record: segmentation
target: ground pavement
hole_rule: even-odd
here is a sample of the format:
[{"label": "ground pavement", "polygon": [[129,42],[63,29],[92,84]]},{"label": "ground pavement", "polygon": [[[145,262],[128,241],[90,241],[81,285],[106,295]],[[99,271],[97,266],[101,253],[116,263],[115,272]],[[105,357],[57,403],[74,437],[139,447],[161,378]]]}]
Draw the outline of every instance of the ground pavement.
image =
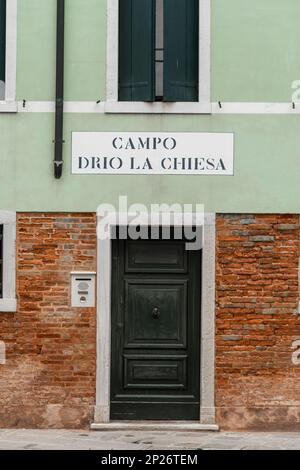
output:
[{"label": "ground pavement", "polygon": [[164,449],[169,450],[208,449],[232,449],[237,450],[268,449],[283,449],[300,450],[300,433],[244,432],[199,432],[167,431],[162,432],[156,431],[112,431],[108,432],[97,431],[39,430],[0,430],[0,450],[53,450],[57,449],[66,450],[153,450]]}]

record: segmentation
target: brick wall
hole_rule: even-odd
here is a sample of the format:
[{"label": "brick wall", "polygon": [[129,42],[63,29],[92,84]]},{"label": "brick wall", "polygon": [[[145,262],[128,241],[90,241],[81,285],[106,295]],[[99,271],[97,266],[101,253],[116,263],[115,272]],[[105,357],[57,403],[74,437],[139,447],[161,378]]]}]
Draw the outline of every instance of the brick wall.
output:
[{"label": "brick wall", "polygon": [[95,377],[96,317],[94,308],[84,309],[70,308],[70,271],[94,271],[96,267],[96,217],[92,214],[32,214],[18,214],[17,225],[17,278],[18,310],[16,314],[0,314],[0,338],[6,342],[7,352],[7,364],[0,366],[0,427],[86,427],[92,418],[95,399]]},{"label": "brick wall", "polygon": [[[292,341],[300,339],[300,321],[296,314],[299,297],[298,280],[299,233],[299,217],[290,215],[218,215],[217,220],[217,236],[216,311],[217,315],[216,350],[216,398],[218,423],[225,429],[300,429],[300,366],[292,364]],[[96,316],[95,309],[70,308],[70,271],[96,270],[96,218],[94,214],[19,214],[17,229],[17,277],[18,311],[14,314],[0,314],[0,339],[7,343],[7,364],[0,366],[0,427],[87,427],[92,419],[95,400]]]},{"label": "brick wall", "polygon": [[216,364],[216,398],[218,422],[223,429],[300,429],[300,367],[292,364],[292,342],[300,337],[300,318],[296,315],[298,300],[299,217],[291,215],[274,215],[238,216],[227,215],[217,217],[217,311]]}]

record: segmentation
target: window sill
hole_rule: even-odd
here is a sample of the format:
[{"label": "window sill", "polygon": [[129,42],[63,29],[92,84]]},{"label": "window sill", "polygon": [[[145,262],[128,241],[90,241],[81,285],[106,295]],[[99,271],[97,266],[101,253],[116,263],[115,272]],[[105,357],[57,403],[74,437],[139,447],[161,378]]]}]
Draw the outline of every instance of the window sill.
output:
[{"label": "window sill", "polygon": [[0,314],[3,313],[15,313],[17,310],[17,300],[15,299],[0,299]]},{"label": "window sill", "polygon": [[17,310],[17,300],[15,299],[0,299],[0,314],[3,313],[15,313]]},{"label": "window sill", "polygon": [[210,103],[191,102],[171,103],[157,102],[153,103],[141,102],[125,102],[107,101],[104,105],[104,113],[122,113],[126,114],[130,113],[141,114],[211,114],[212,110],[212,104]]},{"label": "window sill", "polygon": [[17,106],[17,102],[15,101],[2,101],[4,100],[0,101],[0,113],[17,113],[18,108]]}]

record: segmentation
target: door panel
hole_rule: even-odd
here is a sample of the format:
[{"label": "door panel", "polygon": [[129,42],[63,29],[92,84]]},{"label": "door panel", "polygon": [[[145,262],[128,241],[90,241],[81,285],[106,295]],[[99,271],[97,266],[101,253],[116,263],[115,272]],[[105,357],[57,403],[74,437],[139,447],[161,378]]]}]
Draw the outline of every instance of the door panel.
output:
[{"label": "door panel", "polygon": [[187,387],[186,378],[186,364],[187,356],[153,356],[149,355],[143,356],[131,355],[133,356],[127,355],[125,357],[124,369],[125,373],[124,388],[157,388],[158,385],[161,388],[184,389]]},{"label": "door panel", "polygon": [[140,240],[140,244],[135,241],[128,241],[126,253],[126,272],[157,272],[158,268],[160,273],[171,272],[185,273],[187,268],[187,256],[182,243],[174,241],[171,245],[163,241],[159,241],[155,240],[145,241]]},{"label": "door panel", "polygon": [[149,279],[142,281],[125,281],[126,296],[125,297],[125,336],[124,341],[125,347],[152,347],[163,346],[185,347],[186,343],[187,303],[187,283],[184,279],[180,284],[177,280],[173,285],[170,281]]},{"label": "door panel", "polygon": [[113,255],[112,272],[112,333],[111,337],[112,351],[111,382],[111,419],[123,420],[148,419],[199,420],[200,384],[199,372],[200,364],[200,292],[201,252],[185,251],[185,240],[136,240],[114,240],[112,248]]}]

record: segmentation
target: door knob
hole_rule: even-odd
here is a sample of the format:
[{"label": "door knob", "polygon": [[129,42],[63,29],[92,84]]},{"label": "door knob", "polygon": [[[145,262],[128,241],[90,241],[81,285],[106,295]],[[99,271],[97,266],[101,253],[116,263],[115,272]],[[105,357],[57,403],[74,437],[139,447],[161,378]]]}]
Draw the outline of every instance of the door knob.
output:
[{"label": "door knob", "polygon": [[156,307],[155,307],[152,312],[152,315],[153,319],[159,319],[160,317],[160,312],[158,308]]}]

